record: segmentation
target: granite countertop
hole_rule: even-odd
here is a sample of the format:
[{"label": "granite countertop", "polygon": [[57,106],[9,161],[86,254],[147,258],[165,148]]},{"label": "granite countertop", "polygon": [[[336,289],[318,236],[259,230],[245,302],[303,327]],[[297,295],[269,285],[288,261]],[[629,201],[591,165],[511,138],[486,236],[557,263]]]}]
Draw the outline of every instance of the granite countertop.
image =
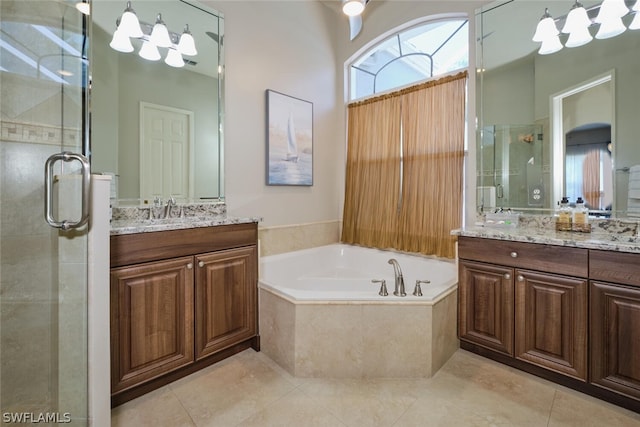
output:
[{"label": "granite countertop", "polygon": [[135,219],[130,219],[112,220],[110,235],[132,234],[139,233],[187,229],[225,225],[260,222],[262,218],[254,218],[232,217],[225,215],[216,215],[218,216],[204,217],[174,218],[164,219],[149,219],[145,220]]},{"label": "granite countertop", "polygon": [[601,233],[601,228],[594,224],[594,232],[590,233],[570,232],[556,232],[553,224],[547,224],[547,227],[533,228],[526,227],[510,228],[499,228],[480,226],[473,226],[451,231],[451,235],[493,239],[573,247],[580,248],[636,253],[640,253],[640,238],[637,233],[633,233],[611,230]]}]

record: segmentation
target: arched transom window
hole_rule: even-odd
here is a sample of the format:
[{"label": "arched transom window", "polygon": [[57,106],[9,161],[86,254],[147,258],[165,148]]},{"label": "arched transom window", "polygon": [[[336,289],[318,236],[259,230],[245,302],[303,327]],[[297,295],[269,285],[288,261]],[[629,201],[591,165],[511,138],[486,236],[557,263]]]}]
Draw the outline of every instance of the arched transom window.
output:
[{"label": "arched transom window", "polygon": [[357,99],[396,88],[468,67],[468,19],[456,18],[458,19],[436,20],[430,21],[397,33],[381,42],[361,56],[350,65],[350,100]]}]

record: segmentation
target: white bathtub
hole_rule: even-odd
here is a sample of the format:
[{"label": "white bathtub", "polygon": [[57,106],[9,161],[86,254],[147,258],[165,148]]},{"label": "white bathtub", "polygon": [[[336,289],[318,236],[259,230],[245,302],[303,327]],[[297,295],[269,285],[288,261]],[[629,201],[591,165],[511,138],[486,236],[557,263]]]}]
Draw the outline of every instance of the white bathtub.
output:
[{"label": "white bathtub", "polygon": [[[260,264],[259,299],[261,350],[294,376],[307,377],[361,378],[388,377],[431,377],[458,348],[456,332],[457,294],[457,265],[452,261],[340,244],[336,244],[261,258]],[[404,277],[406,297],[394,296],[394,268],[387,262],[391,257],[398,261]],[[371,283],[372,279],[385,279],[389,294],[385,297],[379,295],[380,284]],[[423,297],[412,296],[416,280],[428,280],[432,283],[421,285]]]}]

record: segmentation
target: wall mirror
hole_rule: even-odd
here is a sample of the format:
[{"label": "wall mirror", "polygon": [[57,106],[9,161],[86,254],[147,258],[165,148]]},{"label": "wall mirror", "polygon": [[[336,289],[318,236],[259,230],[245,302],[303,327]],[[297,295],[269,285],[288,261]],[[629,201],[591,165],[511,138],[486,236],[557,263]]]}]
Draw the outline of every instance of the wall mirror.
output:
[{"label": "wall mirror", "polygon": [[[588,201],[591,213],[595,215],[623,217],[630,215],[630,196],[634,194],[630,169],[640,163],[640,147],[636,138],[640,125],[633,112],[640,94],[640,85],[637,79],[640,68],[640,30],[627,30],[617,36],[604,39],[596,38],[579,47],[565,47],[552,54],[539,54],[540,44],[532,40],[536,27],[547,6],[560,31],[575,1],[556,1],[546,4],[535,1],[512,0],[491,3],[478,10],[476,16],[478,64],[477,77],[478,96],[477,201],[479,210],[490,211],[502,207],[534,212],[548,213],[565,194],[573,203],[578,196]],[[601,1],[584,1],[584,5],[592,21],[601,5]],[[632,1],[626,3],[630,10],[622,19],[627,28],[634,17]],[[601,25],[594,23],[589,27],[590,34],[595,37]],[[561,33],[558,38],[564,46],[569,35]]]},{"label": "wall mirror", "polygon": [[[132,205],[152,203],[156,197],[165,200],[172,196],[179,202],[204,202],[224,199],[223,140],[223,125],[224,19],[220,13],[194,0],[132,0],[130,4],[141,24],[144,36],[130,39],[133,51],[126,53],[110,48],[117,25],[127,5],[126,1],[94,0],[92,4],[91,53],[91,151],[93,171],[115,175],[111,195],[117,205]],[[159,15],[169,31],[175,48],[186,25],[194,38],[197,55],[181,55],[177,49],[159,47],[157,52],[141,53],[147,57],[160,54],[157,60],[143,59],[140,52]],[[170,50],[173,56],[165,61]]]}]

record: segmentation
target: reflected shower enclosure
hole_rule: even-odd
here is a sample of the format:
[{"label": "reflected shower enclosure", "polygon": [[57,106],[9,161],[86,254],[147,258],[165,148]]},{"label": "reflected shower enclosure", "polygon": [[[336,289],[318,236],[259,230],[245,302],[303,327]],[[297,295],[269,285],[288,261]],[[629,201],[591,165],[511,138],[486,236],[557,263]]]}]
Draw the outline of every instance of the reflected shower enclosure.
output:
[{"label": "reflected shower enclosure", "polygon": [[478,192],[477,199],[484,211],[492,211],[501,207],[520,208],[541,208],[548,204],[548,190],[545,186],[543,177],[549,173],[549,166],[543,167],[543,141],[542,126],[533,124],[513,124],[484,126],[481,134],[478,161]]}]

